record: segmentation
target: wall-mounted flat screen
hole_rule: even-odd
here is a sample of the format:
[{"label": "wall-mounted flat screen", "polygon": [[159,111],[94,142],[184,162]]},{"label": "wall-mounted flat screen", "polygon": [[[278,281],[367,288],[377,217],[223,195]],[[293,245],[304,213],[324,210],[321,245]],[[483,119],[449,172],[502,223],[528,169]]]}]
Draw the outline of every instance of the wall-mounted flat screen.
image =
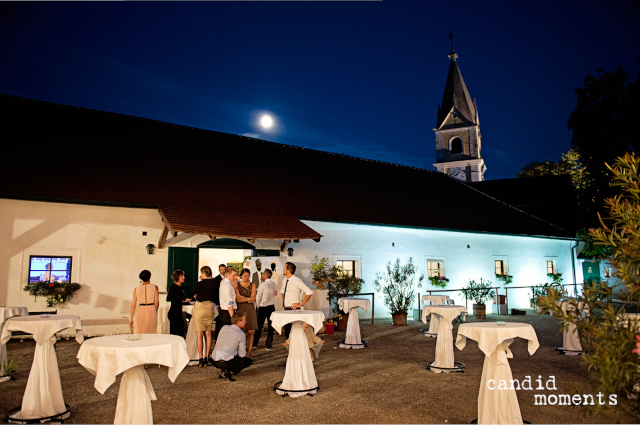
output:
[{"label": "wall-mounted flat screen", "polygon": [[69,283],[71,276],[72,257],[42,257],[30,256],[29,284],[32,284],[38,282],[52,282]]}]

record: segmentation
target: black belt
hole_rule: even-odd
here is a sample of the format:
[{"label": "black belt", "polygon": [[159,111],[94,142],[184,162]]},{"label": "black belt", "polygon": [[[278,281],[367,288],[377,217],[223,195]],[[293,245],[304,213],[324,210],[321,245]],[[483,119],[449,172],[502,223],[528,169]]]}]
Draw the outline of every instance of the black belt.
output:
[{"label": "black belt", "polygon": [[291,307],[284,307],[284,310],[293,310],[293,308]]},{"label": "black belt", "polygon": [[147,306],[154,305],[154,303],[149,303],[151,304],[138,304],[141,306]]}]

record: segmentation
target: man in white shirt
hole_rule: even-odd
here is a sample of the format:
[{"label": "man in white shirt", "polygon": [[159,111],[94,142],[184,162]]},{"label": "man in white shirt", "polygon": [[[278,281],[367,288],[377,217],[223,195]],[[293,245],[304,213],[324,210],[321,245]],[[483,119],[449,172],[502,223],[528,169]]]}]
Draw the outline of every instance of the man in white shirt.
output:
[{"label": "man in white shirt", "polygon": [[220,322],[223,328],[224,326],[231,325],[231,319],[234,315],[234,311],[237,309],[235,288],[234,290],[233,284],[236,280],[237,276],[237,270],[233,267],[227,267],[225,273],[226,275],[220,284],[219,294],[221,311],[220,312]]},{"label": "man in white shirt", "polygon": [[[287,262],[284,267],[283,274],[286,278],[286,279],[281,287],[283,287],[283,304],[284,310],[295,310],[305,305],[309,301],[314,291],[308,287],[302,280],[294,275],[296,267],[293,263]],[[286,339],[288,339],[292,324],[284,325]],[[300,303],[300,296],[302,291],[304,291],[306,295],[303,301]]]},{"label": "man in white shirt", "polygon": [[212,356],[214,366],[222,370],[220,374],[220,378],[226,378],[230,381],[235,381],[231,375],[236,375],[242,370],[248,367],[252,364],[252,359],[246,357],[247,350],[246,343],[246,336],[243,330],[246,323],[245,313],[241,311],[235,313],[231,320],[232,324],[224,326],[221,330],[214,350]]},{"label": "man in white shirt", "polygon": [[258,289],[256,297],[256,304],[259,308],[258,312],[257,325],[253,344],[253,348],[257,348],[265,320],[266,318],[268,322],[268,331],[265,345],[267,350],[271,350],[272,345],[274,328],[273,330],[270,317],[270,314],[275,311],[275,296],[276,294],[275,283],[270,280],[272,274],[271,270],[267,269],[261,274],[262,282]]}]

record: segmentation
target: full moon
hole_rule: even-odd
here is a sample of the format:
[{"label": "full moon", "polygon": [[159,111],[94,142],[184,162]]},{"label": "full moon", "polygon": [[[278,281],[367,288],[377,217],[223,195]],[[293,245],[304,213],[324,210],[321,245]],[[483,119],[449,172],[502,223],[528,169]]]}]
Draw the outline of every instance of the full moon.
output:
[{"label": "full moon", "polygon": [[263,115],[260,120],[260,123],[263,128],[270,128],[273,124],[273,120],[271,116],[267,115]]}]

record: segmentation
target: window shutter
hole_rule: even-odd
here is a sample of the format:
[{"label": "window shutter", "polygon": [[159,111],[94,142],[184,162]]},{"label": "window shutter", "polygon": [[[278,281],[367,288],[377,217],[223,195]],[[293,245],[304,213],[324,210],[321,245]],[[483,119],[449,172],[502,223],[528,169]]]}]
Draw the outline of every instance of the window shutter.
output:
[{"label": "window shutter", "polygon": [[173,283],[171,276],[172,272],[177,269],[183,270],[185,273],[185,282],[181,285],[187,298],[191,298],[199,276],[199,248],[193,248],[169,247],[169,255],[167,279],[167,291]]}]

